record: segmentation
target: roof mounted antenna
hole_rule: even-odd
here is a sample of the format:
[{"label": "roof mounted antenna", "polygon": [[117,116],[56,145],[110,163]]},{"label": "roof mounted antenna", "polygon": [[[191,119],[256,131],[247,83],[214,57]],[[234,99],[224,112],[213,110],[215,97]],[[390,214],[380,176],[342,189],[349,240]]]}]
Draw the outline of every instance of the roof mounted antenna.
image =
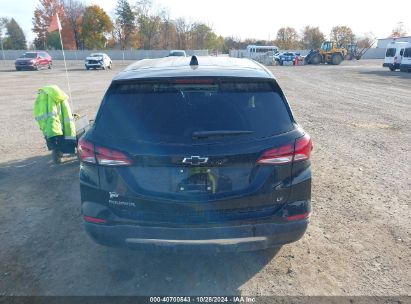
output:
[{"label": "roof mounted antenna", "polygon": [[197,66],[199,65],[197,57],[194,55],[193,55],[190,61],[190,66]]}]

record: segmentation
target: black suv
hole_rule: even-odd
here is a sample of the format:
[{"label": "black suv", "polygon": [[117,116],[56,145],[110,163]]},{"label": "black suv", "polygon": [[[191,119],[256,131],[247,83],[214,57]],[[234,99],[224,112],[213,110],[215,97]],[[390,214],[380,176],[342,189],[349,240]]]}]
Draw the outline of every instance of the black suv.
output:
[{"label": "black suv", "polygon": [[302,237],[308,225],[310,213],[311,179],[310,155],[312,144],[310,137],[295,121],[285,96],[273,76],[265,67],[247,59],[200,57],[193,56],[143,60],[132,65],[115,77],[105,95],[93,126],[79,141],[78,150],[81,161],[80,169],[81,209],[89,235],[100,244],[136,248],[171,247],[175,249],[191,247],[221,251],[243,251],[263,249],[296,241]]}]

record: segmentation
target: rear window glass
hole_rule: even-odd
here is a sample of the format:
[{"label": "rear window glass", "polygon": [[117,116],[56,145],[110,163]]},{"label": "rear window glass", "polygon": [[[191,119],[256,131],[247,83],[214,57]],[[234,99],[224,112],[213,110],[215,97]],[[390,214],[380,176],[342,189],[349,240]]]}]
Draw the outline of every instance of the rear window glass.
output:
[{"label": "rear window glass", "polygon": [[396,52],[396,49],[394,48],[388,48],[386,52],[386,57],[394,57]]},{"label": "rear window glass", "polygon": [[170,52],[170,56],[186,56],[185,52],[175,51],[174,52]]},{"label": "rear window glass", "polygon": [[406,48],[404,52],[404,57],[408,57],[407,58],[411,57],[411,48]]},{"label": "rear window glass", "polygon": [[25,53],[19,58],[35,58],[37,57],[37,53]]},{"label": "rear window glass", "polygon": [[[271,82],[257,82],[231,81],[215,82],[211,80],[190,80],[198,83],[187,83],[186,79],[171,83],[140,83],[118,84],[113,85],[106,96],[96,123],[96,131],[100,136],[104,136],[148,142],[160,142],[184,144],[189,144],[202,142],[243,139],[244,138],[267,137],[291,130],[293,125],[283,99]],[[220,135],[198,138],[195,134],[207,132]]]}]

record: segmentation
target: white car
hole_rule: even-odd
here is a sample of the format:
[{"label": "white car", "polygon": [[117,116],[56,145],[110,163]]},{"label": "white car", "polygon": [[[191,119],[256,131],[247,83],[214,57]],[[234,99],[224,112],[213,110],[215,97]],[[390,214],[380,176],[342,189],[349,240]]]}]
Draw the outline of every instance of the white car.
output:
[{"label": "white car", "polygon": [[183,50],[171,50],[169,53],[169,57],[174,57],[172,56],[181,57],[185,57],[187,56],[185,51]]},{"label": "white car", "polygon": [[105,68],[111,69],[112,65],[112,61],[110,57],[107,54],[103,53],[92,53],[90,56],[85,59],[85,66],[88,71],[91,68],[95,69],[100,68],[104,70],[107,69]]}]

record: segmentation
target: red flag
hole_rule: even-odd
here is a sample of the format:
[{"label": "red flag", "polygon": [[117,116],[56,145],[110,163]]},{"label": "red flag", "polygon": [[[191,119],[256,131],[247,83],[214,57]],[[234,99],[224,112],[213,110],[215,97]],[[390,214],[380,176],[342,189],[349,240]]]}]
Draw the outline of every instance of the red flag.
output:
[{"label": "red flag", "polygon": [[57,30],[61,31],[62,28],[61,25],[58,15],[58,14],[52,16],[51,22],[47,30],[48,32],[52,32]]}]

